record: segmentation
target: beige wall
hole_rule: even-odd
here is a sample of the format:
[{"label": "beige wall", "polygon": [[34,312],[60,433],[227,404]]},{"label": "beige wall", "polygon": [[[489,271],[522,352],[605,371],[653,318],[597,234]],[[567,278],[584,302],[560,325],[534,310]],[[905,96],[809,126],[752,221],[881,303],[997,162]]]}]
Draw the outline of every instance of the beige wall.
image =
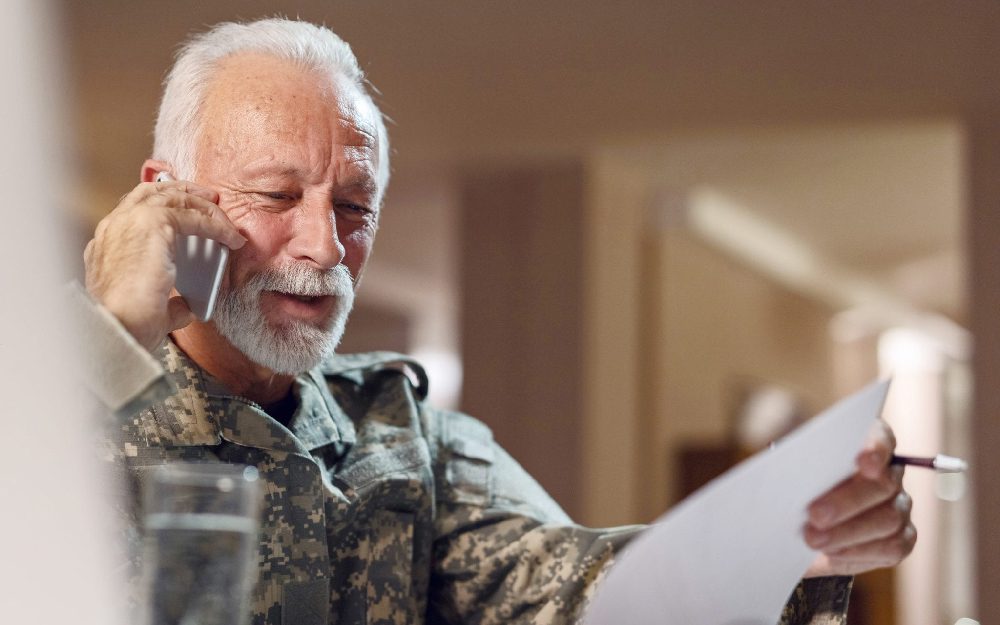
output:
[{"label": "beige wall", "polygon": [[746,384],[758,381],[790,389],[814,415],[833,399],[829,324],[832,314],[827,307],[784,289],[767,278],[727,258],[681,231],[654,232],[651,244],[660,248],[643,274],[643,300],[660,314],[645,317],[660,327],[648,329],[660,340],[642,342],[644,351],[653,352],[653,369],[645,376],[650,412],[641,415],[642,440],[653,441],[648,457],[641,459],[639,479],[646,491],[640,499],[640,515],[646,520],[677,500],[675,455],[680,444],[695,442],[723,443],[733,438],[735,402]]},{"label": "beige wall", "polygon": [[608,156],[592,160],[589,181],[585,333],[587,383],[585,408],[584,522],[599,525],[650,521],[676,499],[676,476],[669,470],[678,444],[691,441],[723,441],[727,435],[728,399],[747,376],[792,388],[814,409],[822,409],[833,397],[832,348],[827,325],[833,313],[824,306],[796,295],[694,239],[681,222],[666,225],[654,212],[655,184],[625,163]]},{"label": "beige wall", "polygon": [[641,339],[637,322],[640,316],[639,283],[641,260],[638,252],[648,191],[644,178],[615,159],[597,157],[588,163],[585,200],[583,324],[583,400],[581,428],[584,464],[580,467],[585,487],[580,521],[593,526],[607,526],[635,522],[638,518],[639,496],[635,482],[639,465],[637,457],[640,404],[638,378],[641,363],[638,356]]},{"label": "beige wall", "polygon": [[593,160],[585,169],[571,163],[535,163],[530,167],[493,166],[461,178],[462,337],[465,372],[463,408],[488,422],[498,438],[580,522],[597,526],[650,521],[676,500],[676,476],[670,468],[679,445],[691,441],[723,443],[730,435],[731,399],[748,377],[790,388],[816,412],[833,399],[832,347],[828,327],[832,314],[827,307],[791,292],[696,240],[682,225],[663,229],[650,219],[649,182],[612,162]]},{"label": "beige wall", "polygon": [[462,408],[490,425],[496,438],[549,492],[571,516],[579,517],[584,482],[580,469],[589,463],[581,453],[582,359],[582,289],[586,276],[581,270],[584,224],[581,218],[584,193],[584,171],[577,161],[490,166],[465,175],[462,181],[461,256],[461,326],[464,379]]},{"label": "beige wall", "polygon": [[970,208],[970,247],[972,270],[971,290],[972,306],[971,325],[976,341],[973,363],[975,391],[974,417],[972,421],[972,478],[976,512],[977,596],[983,624],[1000,621],[1000,542],[1000,491],[995,482],[1000,470],[1000,387],[996,382],[1000,367],[1000,325],[997,313],[1000,308],[1000,283],[997,278],[1000,256],[1000,126],[994,113],[986,111],[970,121],[969,184]]}]

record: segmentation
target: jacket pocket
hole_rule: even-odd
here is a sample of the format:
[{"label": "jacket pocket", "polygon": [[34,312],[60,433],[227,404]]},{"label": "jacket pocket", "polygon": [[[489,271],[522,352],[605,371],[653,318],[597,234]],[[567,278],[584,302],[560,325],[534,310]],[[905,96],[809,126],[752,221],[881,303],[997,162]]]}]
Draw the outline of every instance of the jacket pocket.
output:
[{"label": "jacket pocket", "polygon": [[443,491],[451,501],[482,506],[488,506],[492,500],[492,478],[495,455],[492,434],[488,427],[471,417],[456,413],[448,414],[444,426],[445,466],[444,474],[445,482]]},{"label": "jacket pocket", "polygon": [[337,481],[344,483],[352,491],[359,492],[392,476],[410,475],[423,476],[430,468],[430,457],[426,442],[422,439],[415,438],[379,449],[347,464],[338,470],[335,477]]}]

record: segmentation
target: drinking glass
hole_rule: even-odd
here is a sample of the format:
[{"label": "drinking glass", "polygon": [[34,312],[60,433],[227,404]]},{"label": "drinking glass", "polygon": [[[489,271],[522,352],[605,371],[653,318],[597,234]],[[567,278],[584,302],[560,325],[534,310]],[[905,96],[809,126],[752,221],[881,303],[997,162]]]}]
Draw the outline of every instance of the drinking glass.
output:
[{"label": "drinking glass", "polygon": [[147,487],[144,505],[146,598],[147,625],[246,625],[250,613],[249,594],[255,580],[261,492],[257,469],[243,465],[198,463],[172,463],[155,468]]}]

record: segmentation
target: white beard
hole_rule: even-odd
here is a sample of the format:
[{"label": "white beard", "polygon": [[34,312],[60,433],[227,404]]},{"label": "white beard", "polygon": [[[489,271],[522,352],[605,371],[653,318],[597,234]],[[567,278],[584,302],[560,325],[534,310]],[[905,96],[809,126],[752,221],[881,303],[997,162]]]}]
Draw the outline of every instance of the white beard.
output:
[{"label": "white beard", "polygon": [[[342,264],[324,272],[301,262],[280,268],[267,268],[254,275],[239,289],[220,293],[213,319],[218,332],[251,360],[277,373],[296,374],[310,370],[333,353],[343,334],[348,317],[353,305],[354,287],[349,271]],[[333,295],[335,303],[328,319],[319,326],[299,320],[290,319],[277,324],[268,321],[261,307],[261,296],[264,291],[277,291],[305,296]]]}]

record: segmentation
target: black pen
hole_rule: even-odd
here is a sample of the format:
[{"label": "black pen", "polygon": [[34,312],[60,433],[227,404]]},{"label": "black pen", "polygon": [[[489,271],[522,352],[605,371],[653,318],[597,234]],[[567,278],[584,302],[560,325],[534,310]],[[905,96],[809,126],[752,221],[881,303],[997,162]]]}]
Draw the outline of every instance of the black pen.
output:
[{"label": "black pen", "polygon": [[889,464],[914,466],[919,467],[929,468],[941,473],[960,473],[965,472],[968,468],[968,462],[959,458],[939,454],[934,457],[917,457],[897,455],[893,455]]}]

